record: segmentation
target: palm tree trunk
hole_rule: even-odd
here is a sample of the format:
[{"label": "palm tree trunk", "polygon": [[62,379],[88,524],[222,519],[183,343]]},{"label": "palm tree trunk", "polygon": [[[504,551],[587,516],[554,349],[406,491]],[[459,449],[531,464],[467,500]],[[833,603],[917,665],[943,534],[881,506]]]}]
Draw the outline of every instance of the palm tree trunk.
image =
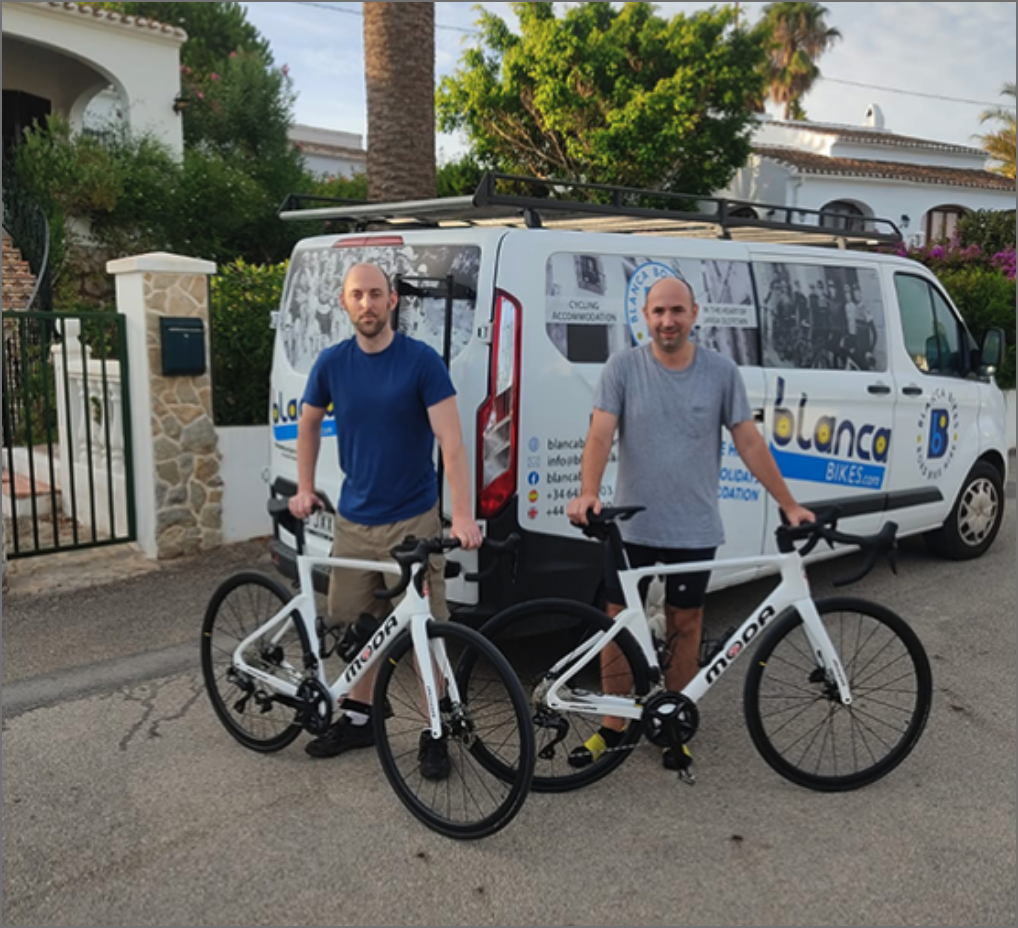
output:
[{"label": "palm tree trunk", "polygon": [[364,47],[367,100],[367,163],[369,200],[377,201],[431,198],[437,196],[435,120],[435,51],[434,4],[427,2],[371,2],[363,4]]}]

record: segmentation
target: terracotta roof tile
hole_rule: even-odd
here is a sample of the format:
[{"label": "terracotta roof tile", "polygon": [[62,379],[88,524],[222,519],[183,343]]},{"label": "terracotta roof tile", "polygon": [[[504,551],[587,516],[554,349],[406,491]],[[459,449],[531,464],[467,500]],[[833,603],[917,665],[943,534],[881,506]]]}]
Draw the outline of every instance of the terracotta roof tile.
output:
[{"label": "terracotta roof tile", "polygon": [[901,182],[1015,192],[1015,180],[984,170],[929,166],[886,161],[831,157],[797,149],[767,146],[754,146],[754,151],[758,156],[795,169],[804,174],[893,180]]},{"label": "terracotta roof tile", "polygon": [[87,16],[121,26],[131,27],[151,32],[177,39],[182,42],[187,39],[186,31],[177,27],[139,16],[132,16],[106,10],[94,8],[86,4],[70,2],[46,2],[45,6],[58,10],[62,10],[72,14],[76,13]]}]

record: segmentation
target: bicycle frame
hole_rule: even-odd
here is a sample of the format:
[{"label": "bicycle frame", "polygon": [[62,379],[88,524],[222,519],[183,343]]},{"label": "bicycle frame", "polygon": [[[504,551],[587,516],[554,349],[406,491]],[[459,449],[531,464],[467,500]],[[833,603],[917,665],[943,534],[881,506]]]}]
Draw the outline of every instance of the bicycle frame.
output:
[{"label": "bicycle frame", "polygon": [[546,695],[547,706],[554,710],[586,712],[637,720],[643,715],[643,701],[629,697],[605,695],[586,696],[569,688],[569,681],[601,653],[606,646],[624,630],[629,631],[638,643],[650,668],[660,673],[660,665],[638,587],[642,579],[666,575],[748,566],[776,567],[781,578],[779,583],[751,613],[728,640],[726,648],[697,673],[680,693],[695,703],[700,702],[712,687],[772,622],[788,610],[796,610],[802,618],[805,632],[817,665],[836,681],[842,705],[851,705],[852,697],[844,668],[813,601],[808,580],[797,552],[751,558],[734,558],[625,569],[618,572],[626,605],[607,631],[590,639],[579,648],[560,660],[550,671],[553,678]]},{"label": "bicycle frame", "polygon": [[[401,576],[400,566],[395,563],[299,554],[297,558],[299,593],[254,632],[239,643],[234,652],[233,659],[236,670],[261,683],[268,689],[296,701],[300,684],[312,668],[317,681],[329,692],[333,707],[338,706],[377,662],[401,632],[410,630],[423,692],[426,700],[432,735],[437,738],[442,736],[442,725],[434,657],[442,664],[443,675],[450,688],[449,696],[456,702],[460,700],[442,640],[433,641],[433,654],[427,635],[427,625],[432,619],[428,601],[418,591],[416,582],[409,584],[403,597],[355,659],[332,682],[328,680],[315,624],[316,607],[312,574],[315,567],[339,567]],[[265,672],[247,662],[244,654],[263,638],[277,643],[291,617],[303,625],[315,662],[315,668],[286,667],[293,675],[293,682]],[[424,565],[416,565],[415,571],[422,569]]]}]

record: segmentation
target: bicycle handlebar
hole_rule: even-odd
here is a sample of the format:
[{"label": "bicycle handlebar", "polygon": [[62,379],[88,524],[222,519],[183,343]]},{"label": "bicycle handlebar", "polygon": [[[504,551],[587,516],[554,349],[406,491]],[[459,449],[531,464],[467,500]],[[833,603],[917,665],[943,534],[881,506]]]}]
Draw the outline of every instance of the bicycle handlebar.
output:
[{"label": "bicycle handlebar", "polygon": [[[381,599],[392,599],[402,594],[411,582],[413,566],[424,561],[432,554],[443,554],[461,546],[458,539],[445,537],[417,538],[409,535],[402,543],[391,549],[390,553],[401,569],[401,578],[394,587],[374,592],[375,597]],[[287,498],[273,498],[268,501],[267,509],[274,522],[294,537],[297,553],[303,555],[305,544],[305,522],[290,512]],[[497,556],[484,571],[464,574],[464,579],[470,582],[478,582],[493,573],[497,565],[497,557],[515,552],[521,540],[519,535],[514,533],[501,542],[485,538],[481,546]],[[326,501],[325,511],[333,512],[332,508]]]},{"label": "bicycle handlebar", "polygon": [[[879,555],[886,552],[889,564],[893,572],[897,573],[896,559],[897,547],[897,523],[889,521],[879,533],[867,536],[846,533],[836,527],[842,512],[838,506],[832,506],[815,513],[815,521],[790,527],[782,514],[783,524],[776,529],[777,545],[780,552],[789,553],[796,551],[802,557],[809,555],[822,540],[832,547],[836,543],[856,546],[867,553],[861,568],[854,573],[832,581],[835,586],[845,586],[859,581],[872,571]],[[623,545],[618,522],[627,520],[637,513],[643,511],[646,507],[627,507],[603,508],[600,514],[588,509],[587,525],[576,525],[585,535],[617,546],[616,557],[618,563],[626,563],[618,556]],[[799,549],[795,548],[798,541],[806,541]]]},{"label": "bicycle handlebar", "polygon": [[[839,507],[831,507],[815,514],[815,521],[795,526],[784,524],[776,529],[778,550],[787,554],[795,550],[802,558],[811,553],[822,540],[832,547],[835,543],[855,546],[866,552],[865,560],[857,572],[831,581],[835,587],[845,586],[859,581],[871,572],[879,555],[885,552],[892,572],[897,573],[897,523],[888,521],[880,532],[866,536],[847,533],[838,529],[837,524],[841,514]],[[804,540],[805,544],[796,549],[795,542]]]},{"label": "bicycle handlebar", "polygon": [[[390,553],[401,569],[401,577],[394,587],[373,592],[376,598],[384,600],[394,599],[405,591],[413,578],[412,569],[414,565],[422,563],[432,554],[442,554],[461,547],[461,543],[457,538],[435,537],[419,539],[409,535],[401,544],[391,549]],[[515,552],[520,542],[520,535],[513,533],[500,542],[485,538],[481,545],[499,556]],[[492,574],[497,562],[493,560],[492,564],[482,572],[464,574],[464,579],[470,582],[477,582]]]}]

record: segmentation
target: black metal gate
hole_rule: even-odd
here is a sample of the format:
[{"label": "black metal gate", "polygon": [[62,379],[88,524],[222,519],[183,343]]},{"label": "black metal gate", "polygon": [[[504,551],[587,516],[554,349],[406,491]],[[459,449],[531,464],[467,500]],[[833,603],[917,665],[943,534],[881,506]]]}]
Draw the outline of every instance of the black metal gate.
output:
[{"label": "black metal gate", "polygon": [[8,312],[3,317],[2,383],[3,419],[3,512],[10,559],[133,541],[136,537],[128,364],[124,317],[113,312]]}]

